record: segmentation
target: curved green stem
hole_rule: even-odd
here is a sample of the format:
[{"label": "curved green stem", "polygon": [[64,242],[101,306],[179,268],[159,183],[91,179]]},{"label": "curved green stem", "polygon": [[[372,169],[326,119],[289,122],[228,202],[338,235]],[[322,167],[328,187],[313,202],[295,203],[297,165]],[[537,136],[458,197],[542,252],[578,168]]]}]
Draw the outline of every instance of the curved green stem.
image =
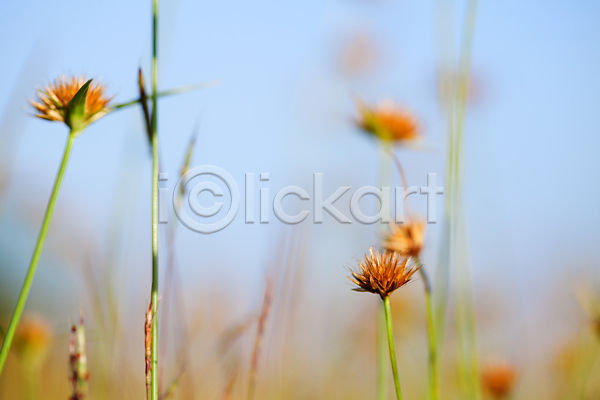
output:
[{"label": "curved green stem", "polygon": [[158,307],[158,197],[158,177],[159,173],[157,119],[157,103],[158,95],[157,84],[158,80],[157,63],[158,31],[158,0],[153,0],[153,32],[152,43],[153,47],[152,70],[152,118],[151,125],[152,163],[152,282],[151,293],[153,317],[151,347],[152,351],[151,370],[151,400],[158,400]]},{"label": "curved green stem", "polygon": [[391,363],[393,376],[395,387],[397,400],[402,400],[402,396],[399,378],[397,365],[395,351],[391,313],[390,305],[389,296],[383,299],[385,311],[385,316],[387,332],[388,343]]},{"label": "curved green stem", "polygon": [[34,251],[15,309],[5,336],[0,355],[0,375],[4,366],[20,319],[23,312],[41,254],[54,209],[58,195],[70,154],[72,146],[76,136],[76,132],[71,132],[68,139],[64,152],[62,160],[52,191],[47,207]]}]

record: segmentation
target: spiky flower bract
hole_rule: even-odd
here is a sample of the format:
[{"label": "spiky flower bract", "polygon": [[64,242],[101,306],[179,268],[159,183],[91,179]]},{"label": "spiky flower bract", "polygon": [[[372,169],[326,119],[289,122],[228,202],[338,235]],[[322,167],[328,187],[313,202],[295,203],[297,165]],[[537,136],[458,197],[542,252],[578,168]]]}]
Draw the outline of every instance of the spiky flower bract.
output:
[{"label": "spiky flower bract", "polygon": [[391,224],[391,231],[385,239],[384,246],[386,250],[399,253],[402,257],[410,257],[419,258],[423,245],[425,229],[425,220],[414,218],[416,219],[411,219],[402,224]]},{"label": "spiky flower bract", "polygon": [[359,271],[351,271],[352,276],[347,277],[357,285],[353,290],[361,292],[367,292],[379,294],[382,299],[386,298],[394,291],[408,283],[420,267],[419,265],[408,266],[410,258],[400,257],[397,253],[389,252],[381,253],[370,247],[369,254],[365,254],[364,260],[358,262]]},{"label": "spiky flower bract", "polygon": [[356,121],[357,125],[366,132],[376,136],[385,142],[392,143],[398,143],[416,140],[420,137],[420,131],[415,117],[407,110],[390,100],[386,100],[379,103],[374,107],[368,106],[361,101],[356,100],[359,115]]},{"label": "spiky flower bract", "polygon": [[88,89],[86,98],[84,111],[80,121],[73,121],[69,113],[69,105],[78,91],[83,87],[87,80],[84,76],[75,77],[75,76],[68,77],[64,76],[59,77],[42,89],[39,89],[37,93],[37,101],[29,100],[36,112],[35,116],[45,120],[62,122],[73,129],[76,122],[84,127],[104,116],[108,111],[108,105],[112,98],[105,95],[106,87],[100,83],[91,83]]}]

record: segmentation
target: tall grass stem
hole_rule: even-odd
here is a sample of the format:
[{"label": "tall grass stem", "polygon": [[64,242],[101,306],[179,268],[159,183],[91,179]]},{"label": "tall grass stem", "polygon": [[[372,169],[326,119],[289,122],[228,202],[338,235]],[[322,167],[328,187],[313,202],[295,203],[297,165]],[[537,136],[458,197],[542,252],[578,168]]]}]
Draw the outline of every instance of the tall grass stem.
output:
[{"label": "tall grass stem", "polygon": [[153,317],[151,346],[152,350],[151,371],[151,400],[158,400],[158,310],[158,269],[159,265],[158,252],[158,185],[159,165],[157,120],[158,110],[157,106],[158,92],[158,73],[157,69],[158,49],[158,0],[153,0],[152,39],[152,113],[151,134],[152,156],[152,279],[151,296]]},{"label": "tall grass stem", "polygon": [[453,261],[456,266],[457,310],[457,320],[459,347],[461,354],[461,374],[466,385],[469,399],[477,399],[481,398],[478,376],[479,372],[476,330],[476,321],[472,278],[468,258],[468,247],[465,228],[466,223],[462,201],[462,180],[465,124],[470,78],[470,67],[478,0],[469,0],[466,13],[464,30],[462,39],[456,100],[455,156],[454,161],[455,184],[453,210],[453,225],[451,242],[454,254]]},{"label": "tall grass stem", "polygon": [[424,281],[425,300],[426,306],[427,325],[429,356],[428,364],[429,368],[429,375],[428,380],[429,388],[429,398],[432,400],[438,400],[439,397],[437,362],[437,343],[433,308],[431,290],[431,285],[428,277],[422,266],[419,270]]}]

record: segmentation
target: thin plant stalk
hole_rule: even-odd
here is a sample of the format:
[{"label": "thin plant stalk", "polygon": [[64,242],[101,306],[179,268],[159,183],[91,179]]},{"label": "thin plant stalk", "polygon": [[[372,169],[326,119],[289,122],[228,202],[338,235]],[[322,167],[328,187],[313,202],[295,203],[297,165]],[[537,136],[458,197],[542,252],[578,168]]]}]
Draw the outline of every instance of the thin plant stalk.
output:
[{"label": "thin plant stalk", "polygon": [[455,251],[454,259],[457,267],[457,288],[458,292],[457,305],[457,323],[461,357],[461,370],[470,398],[477,399],[481,398],[478,375],[479,371],[476,339],[475,312],[471,274],[468,261],[465,225],[465,217],[463,211],[461,197],[462,166],[464,141],[464,128],[467,103],[470,69],[470,64],[476,18],[477,0],[470,0],[468,4],[460,59],[456,106],[456,118],[455,169],[454,214],[455,222],[452,234]]},{"label": "thin plant stalk", "polygon": [[[177,230],[177,224],[171,224],[167,236],[167,248],[168,254],[167,258],[163,294],[163,310],[167,310],[165,317],[162,321],[163,326],[158,328],[161,333],[162,347],[159,342],[159,358],[163,359],[166,358],[168,343],[168,327],[172,308],[175,313],[175,320],[179,322],[180,333],[176,341],[180,346],[176,349],[179,367],[179,374],[175,379],[176,383],[180,381],[181,376],[189,363],[187,348],[189,344],[187,332],[185,313],[184,300],[181,294],[181,290],[177,290],[176,284],[181,284],[179,275],[176,267],[175,248],[175,242]],[[188,144],[179,177],[180,179],[186,173],[192,160],[195,147],[199,133],[199,121],[194,128],[191,138]],[[180,190],[174,200],[174,210],[180,209],[182,205],[182,199],[185,194],[185,187]],[[159,380],[159,387],[163,388],[162,384],[165,371],[165,366],[164,362],[158,372]],[[170,385],[164,392],[161,398],[165,398],[165,393],[176,387]],[[140,92],[142,92],[143,84],[140,84]],[[175,300],[178,304],[173,304]]]},{"label": "thin plant stalk", "polygon": [[270,280],[267,278],[264,298],[258,322],[257,332],[253,349],[249,374],[249,380],[247,396],[247,400],[252,400],[254,396],[256,382],[255,381],[258,366],[262,343],[264,339],[264,337],[267,319],[271,308],[273,293],[273,288]]},{"label": "thin plant stalk", "polygon": [[427,321],[429,360],[429,398],[433,400],[438,400],[439,398],[438,378],[437,367],[437,343],[432,300],[431,291],[431,284],[422,266],[419,270],[424,281],[425,297]]},{"label": "thin plant stalk", "polygon": [[[428,345],[429,358],[428,359],[429,372],[428,383],[428,398],[432,400],[439,400],[437,364],[437,348],[436,329],[433,306],[432,299],[432,292],[431,283],[425,269],[422,267],[418,270],[423,280],[425,296],[427,321]],[[406,176],[399,160],[392,151],[388,152],[395,162],[404,188],[408,188]],[[407,198],[405,206],[408,215],[411,215]]]},{"label": "thin plant stalk", "polygon": [[[378,381],[378,400],[386,400],[388,397],[388,374],[386,336],[386,319],[384,306],[380,305],[378,311],[377,355],[378,367],[377,377]],[[391,151],[391,146],[383,141],[378,141],[379,153],[379,159],[378,182],[379,187],[390,186],[390,175],[391,166],[390,159],[388,155]],[[384,237],[385,227],[383,224],[378,224],[378,237]]]},{"label": "thin plant stalk", "polygon": [[385,312],[385,318],[387,335],[390,358],[395,388],[397,400],[402,400],[402,395],[399,378],[395,350],[391,312],[389,296],[383,299],[384,306]]},{"label": "thin plant stalk", "polygon": [[157,114],[158,110],[157,105],[158,93],[157,86],[158,82],[157,59],[158,35],[158,0],[153,0],[153,17],[152,24],[153,28],[152,45],[152,113],[151,134],[152,156],[152,276],[151,299],[153,317],[151,347],[152,351],[151,368],[151,400],[158,400],[158,325],[157,321],[158,301],[158,269],[159,265],[158,252],[158,185],[159,163],[158,145],[157,122]]},{"label": "thin plant stalk", "polygon": [[20,319],[23,312],[41,254],[53,213],[58,195],[72,148],[73,143],[77,135],[77,132],[71,132],[66,144],[62,160],[51,194],[47,207],[34,251],[15,309],[5,336],[0,354],[0,375],[4,366]]},{"label": "thin plant stalk", "polygon": [[[456,324],[459,347],[459,367],[465,398],[477,399],[481,397],[479,388],[475,317],[471,276],[469,265],[464,210],[462,206],[462,195],[461,191],[463,163],[464,132],[467,103],[471,56],[476,16],[477,0],[468,0],[459,58],[459,74],[456,83],[453,79],[451,88],[452,102],[442,103],[447,109],[449,128],[446,186],[444,213],[444,225],[440,248],[440,259],[436,276],[434,295],[434,325],[436,329],[436,339],[438,352],[444,342],[449,291],[452,282],[453,290],[456,294]],[[442,48],[447,50],[452,47],[450,39]],[[440,9],[439,15],[452,15],[445,10]],[[450,35],[445,34],[439,36],[444,39]],[[441,6],[449,2],[439,2]],[[447,32],[450,27],[439,32]]]},{"label": "thin plant stalk", "polygon": [[385,305],[381,304],[378,308],[377,340],[378,368],[377,372],[378,386],[378,400],[386,400],[388,397],[388,373],[387,354],[388,350],[386,334],[386,318]]},{"label": "thin plant stalk", "polygon": [[21,367],[22,385],[23,400],[35,400],[39,399],[39,389],[38,385],[41,379],[41,375],[39,365],[35,365],[35,360],[32,366],[31,361],[27,360],[20,360]]}]

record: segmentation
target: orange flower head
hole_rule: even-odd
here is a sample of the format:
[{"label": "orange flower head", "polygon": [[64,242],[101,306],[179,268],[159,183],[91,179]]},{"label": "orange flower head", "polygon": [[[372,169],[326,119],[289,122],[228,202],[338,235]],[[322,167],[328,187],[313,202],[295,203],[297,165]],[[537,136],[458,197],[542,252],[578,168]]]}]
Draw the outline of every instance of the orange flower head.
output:
[{"label": "orange flower head", "polygon": [[369,254],[365,254],[365,258],[358,262],[359,271],[350,271],[352,275],[348,277],[351,281],[357,285],[353,290],[360,292],[368,292],[378,294],[384,299],[397,289],[410,282],[413,275],[420,267],[419,265],[408,266],[409,258],[400,257],[397,253],[388,252],[380,253],[371,248]]},{"label": "orange flower head", "polygon": [[46,349],[50,341],[51,335],[51,330],[46,320],[37,316],[29,316],[22,319],[17,328],[14,341],[14,348],[20,353],[29,352],[34,353],[38,353]]},{"label": "orange flower head", "polygon": [[491,364],[483,370],[481,376],[482,384],[486,391],[496,399],[500,399],[510,394],[510,393],[514,387],[517,377],[517,372],[515,368],[506,363],[498,363],[496,364]]},{"label": "orange flower head", "polygon": [[359,127],[368,133],[372,134],[387,142],[403,142],[415,140],[420,137],[420,131],[415,117],[409,112],[390,100],[381,101],[377,106],[372,108],[357,100],[357,104],[359,116],[356,122]]},{"label": "orange flower head", "polygon": [[[45,87],[37,92],[37,101],[30,100],[30,103],[36,112],[35,116],[45,120],[62,122],[73,128],[68,113],[68,108],[71,101],[75,95],[87,81],[86,76],[72,77],[63,76],[56,79]],[[104,116],[108,111],[107,107],[112,98],[105,95],[106,87],[99,83],[95,84],[92,82],[89,87],[86,98],[85,107],[81,123],[86,126]]]},{"label": "orange flower head", "polygon": [[410,257],[419,258],[423,245],[425,230],[425,220],[421,219],[410,219],[402,224],[391,224],[391,231],[386,238],[384,242],[384,246],[387,251],[397,252],[404,257]]}]

